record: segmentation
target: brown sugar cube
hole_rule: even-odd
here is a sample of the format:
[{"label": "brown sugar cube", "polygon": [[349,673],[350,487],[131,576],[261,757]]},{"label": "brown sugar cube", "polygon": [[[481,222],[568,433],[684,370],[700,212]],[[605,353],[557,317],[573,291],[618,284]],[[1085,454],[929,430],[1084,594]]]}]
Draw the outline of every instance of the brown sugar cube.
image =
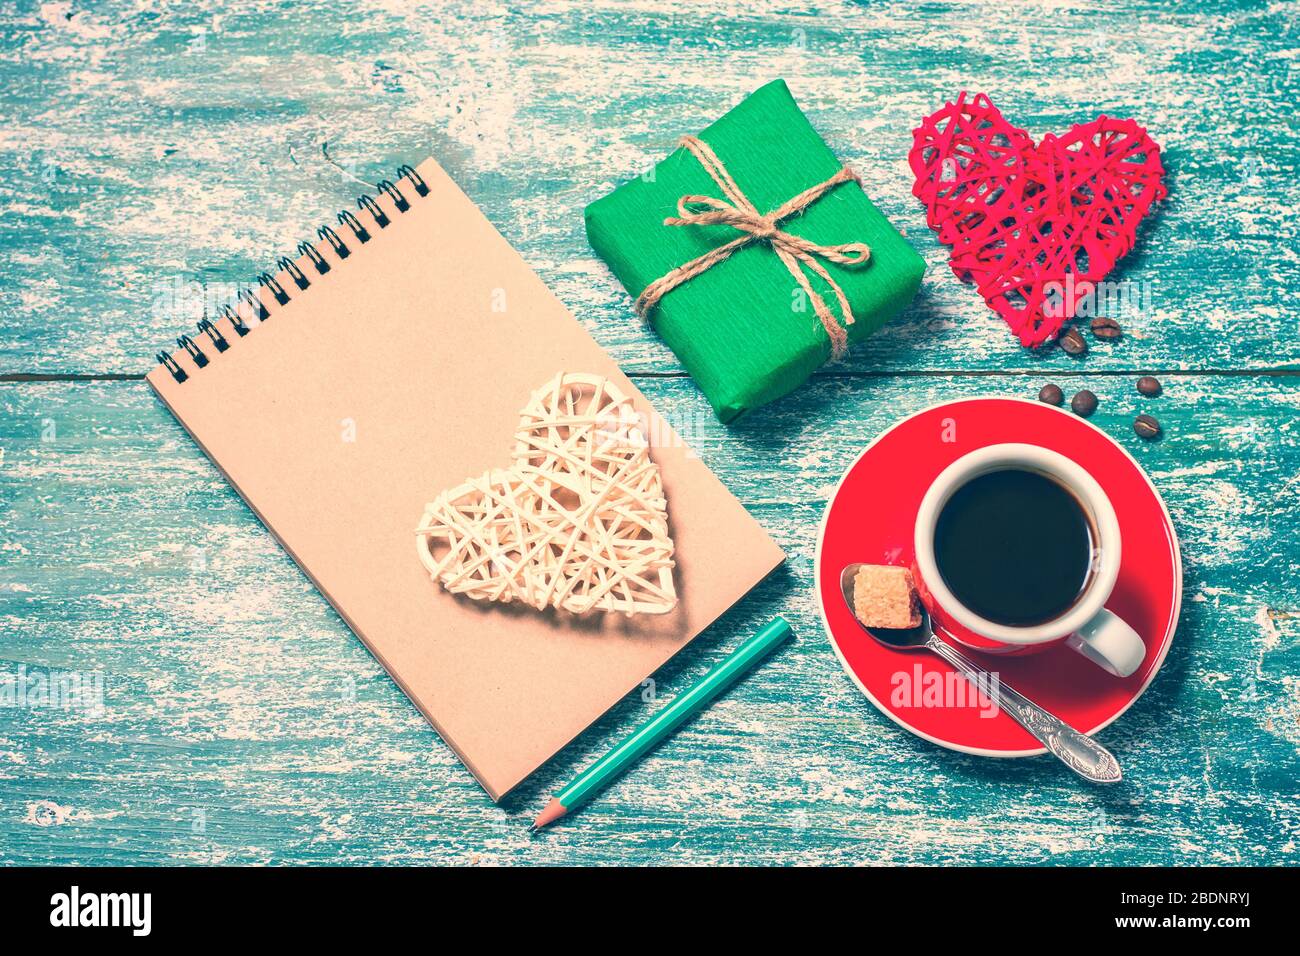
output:
[{"label": "brown sugar cube", "polygon": [[919,627],[922,621],[919,599],[911,572],[906,568],[887,566],[863,565],[855,576],[853,593],[855,614],[863,626],[896,629]]}]

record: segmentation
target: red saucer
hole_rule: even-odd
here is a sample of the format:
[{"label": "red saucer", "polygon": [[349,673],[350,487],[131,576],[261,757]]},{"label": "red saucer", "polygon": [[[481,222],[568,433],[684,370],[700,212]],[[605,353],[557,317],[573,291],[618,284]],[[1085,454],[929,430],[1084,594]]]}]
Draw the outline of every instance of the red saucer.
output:
[{"label": "red saucer", "polygon": [[897,651],[879,644],[861,630],[839,594],[841,568],[855,562],[913,566],[913,524],[921,499],[934,478],[952,461],[983,446],[1007,442],[1033,443],[1057,451],[1086,468],[1102,486],[1119,516],[1123,546],[1120,576],[1107,606],[1136,629],[1148,647],[1144,663],[1128,678],[1113,677],[1061,644],[1023,655],[967,653],[1007,683],[1081,731],[1092,734],[1113,722],[1139,698],[1161,667],[1172,641],[1180,609],[1182,572],[1176,534],[1164,502],[1134,459],[1114,440],[1079,417],[1040,402],[1005,398],[980,398],[941,404],[902,420],[867,447],[842,478],[828,504],[819,539],[816,569],[817,592],[830,641],[848,673],[876,707],[909,731],[946,747],[979,755],[1010,757],[1044,753],[1037,741],[1003,712],[990,712],[973,699],[964,706],[927,706],[915,686],[930,686],[953,671],[932,653]]}]

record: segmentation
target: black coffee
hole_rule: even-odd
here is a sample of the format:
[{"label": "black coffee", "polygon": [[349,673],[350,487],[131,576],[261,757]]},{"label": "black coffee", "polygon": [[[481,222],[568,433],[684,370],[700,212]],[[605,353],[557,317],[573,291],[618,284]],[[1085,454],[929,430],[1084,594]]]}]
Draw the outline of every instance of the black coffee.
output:
[{"label": "black coffee", "polygon": [[960,603],[984,619],[1007,626],[1032,626],[1054,620],[1070,608],[1085,590],[1090,574],[1093,534],[1087,517],[1079,501],[1059,483],[1037,472],[1016,469],[991,472],[972,479],[953,493],[940,512],[935,532],[935,558],[945,584]]}]

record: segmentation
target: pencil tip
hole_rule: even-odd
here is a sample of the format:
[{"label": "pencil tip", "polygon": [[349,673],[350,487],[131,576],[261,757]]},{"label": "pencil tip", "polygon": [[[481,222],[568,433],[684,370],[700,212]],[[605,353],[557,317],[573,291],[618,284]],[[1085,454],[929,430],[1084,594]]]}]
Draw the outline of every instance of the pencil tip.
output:
[{"label": "pencil tip", "polygon": [[538,815],[531,825],[530,830],[536,832],[563,816],[567,813],[567,808],[556,799],[552,799]]}]

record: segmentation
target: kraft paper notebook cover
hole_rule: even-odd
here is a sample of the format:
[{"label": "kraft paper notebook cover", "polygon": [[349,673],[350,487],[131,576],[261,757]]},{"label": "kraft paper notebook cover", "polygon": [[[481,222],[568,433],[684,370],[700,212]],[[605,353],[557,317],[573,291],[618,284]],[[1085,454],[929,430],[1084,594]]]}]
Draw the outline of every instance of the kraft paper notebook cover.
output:
[{"label": "kraft paper notebook cover", "polygon": [[627,616],[595,612],[580,617],[561,611],[478,603],[443,591],[417,559],[414,532],[425,506],[438,492],[497,467],[508,467],[520,412],[530,395],[562,371],[604,374],[630,397],[643,421],[659,421],[645,398],[436,163],[430,160],[366,197],[290,261],[194,336],[183,336],[147,378],[156,393],[494,799],[503,796],[703,630],[783,559],[777,546],[691,451],[666,427],[658,429],[650,454],[660,465],[676,562],[677,606],[670,614]]}]

